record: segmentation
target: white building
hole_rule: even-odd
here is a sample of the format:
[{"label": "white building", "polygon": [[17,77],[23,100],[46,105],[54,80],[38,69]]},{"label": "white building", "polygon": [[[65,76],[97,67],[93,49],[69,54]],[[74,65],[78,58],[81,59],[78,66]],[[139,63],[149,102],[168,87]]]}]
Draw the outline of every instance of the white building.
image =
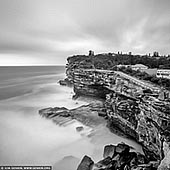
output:
[{"label": "white building", "polygon": [[134,64],[136,65],[131,65],[131,68],[134,70],[138,70],[142,71],[148,69],[148,66],[146,66],[142,64]]},{"label": "white building", "polygon": [[142,64],[128,65],[124,65],[121,64],[117,65],[118,68],[123,67],[129,68],[128,67],[132,69],[132,70],[136,70],[137,71],[138,70],[143,71],[148,69],[148,66],[146,66]]},{"label": "white building", "polygon": [[170,69],[158,69],[157,72],[156,76],[159,78],[165,78],[170,79]]}]

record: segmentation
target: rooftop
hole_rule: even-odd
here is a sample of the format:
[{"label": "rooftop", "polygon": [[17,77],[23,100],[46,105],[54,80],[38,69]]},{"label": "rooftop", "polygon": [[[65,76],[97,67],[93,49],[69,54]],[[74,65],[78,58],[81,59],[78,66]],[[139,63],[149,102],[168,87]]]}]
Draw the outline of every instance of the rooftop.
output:
[{"label": "rooftop", "polygon": [[136,65],[132,65],[132,67],[148,67],[148,66],[141,64],[134,64]]}]

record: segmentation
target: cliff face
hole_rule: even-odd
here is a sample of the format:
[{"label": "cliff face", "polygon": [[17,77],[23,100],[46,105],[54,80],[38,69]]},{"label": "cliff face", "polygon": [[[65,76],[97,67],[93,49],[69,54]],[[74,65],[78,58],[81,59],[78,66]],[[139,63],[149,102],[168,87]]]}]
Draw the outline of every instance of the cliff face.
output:
[{"label": "cliff face", "polygon": [[[168,136],[170,135],[169,130],[165,130],[170,126],[170,103],[165,101],[161,101],[157,98],[158,94],[156,93],[152,94],[152,87],[139,82],[136,83],[135,81],[122,76],[116,72],[107,70],[102,70],[94,69],[94,59],[86,56],[80,56],[80,58],[72,57],[68,59],[67,70],[66,72],[68,80],[73,84],[76,95],[86,95],[103,98],[105,99],[105,103],[104,107],[106,111],[108,119],[108,125],[111,130],[117,127],[126,134],[133,138],[137,141],[142,144],[144,153],[145,153],[149,160],[162,160],[165,155],[166,155],[163,150],[164,146],[169,144],[169,140]],[[151,93],[143,93],[142,91],[147,89],[147,88],[151,89]]]},{"label": "cliff face", "polygon": [[[109,126],[110,128],[114,128],[114,126],[118,127],[120,129],[125,133],[128,134],[142,144],[144,153],[145,153],[149,160],[161,160],[163,157],[163,147],[164,139],[168,142],[167,135],[163,135],[165,129],[169,126],[170,116],[170,115],[163,113],[156,109],[158,102],[153,101],[149,101],[152,99],[148,98],[146,103],[146,99],[144,97],[143,101],[139,101],[123,100],[118,96],[112,94],[108,94],[107,97],[105,104],[110,123]],[[149,102],[153,102],[150,105]]]},{"label": "cliff face", "polygon": [[104,98],[107,96],[105,95],[111,92],[111,91],[108,87],[110,83],[115,84],[115,80],[114,76],[117,76],[111,71],[103,71],[92,69],[75,69],[73,75],[72,80],[74,84],[74,92],[78,95],[85,95],[97,97]]}]

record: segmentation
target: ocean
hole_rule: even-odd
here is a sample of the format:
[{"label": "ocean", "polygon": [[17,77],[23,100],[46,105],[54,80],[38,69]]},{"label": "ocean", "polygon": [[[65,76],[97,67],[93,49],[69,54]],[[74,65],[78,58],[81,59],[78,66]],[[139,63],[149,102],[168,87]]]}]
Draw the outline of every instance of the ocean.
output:
[{"label": "ocean", "polygon": [[61,107],[74,108],[87,103],[81,100],[78,101],[72,100],[73,90],[68,87],[60,86],[57,82],[65,77],[65,66],[30,66],[24,67],[0,67],[0,165],[55,165],[57,168],[57,162],[68,156],[73,156],[80,159],[85,155],[92,156],[95,161],[101,159],[104,145],[107,144],[114,144],[123,141],[133,146],[136,150],[141,151],[141,147],[135,142],[118,136],[110,132],[106,127],[102,127],[102,131],[92,138],[88,137],[87,135],[91,129],[86,127],[83,133],[79,133],[76,131],[76,127],[82,125],[79,121],[73,121],[61,126],[55,124],[51,121],[41,117],[38,113],[38,110],[48,107]]}]

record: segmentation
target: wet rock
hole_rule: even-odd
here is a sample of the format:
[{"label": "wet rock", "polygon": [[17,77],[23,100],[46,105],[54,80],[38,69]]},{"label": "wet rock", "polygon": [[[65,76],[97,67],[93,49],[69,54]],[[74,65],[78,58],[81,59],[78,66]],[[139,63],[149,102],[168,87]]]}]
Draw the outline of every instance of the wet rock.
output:
[{"label": "wet rock", "polygon": [[115,146],[113,145],[107,145],[104,147],[104,151],[103,156],[104,158],[111,157],[112,158],[114,156],[115,152]]},{"label": "wet rock", "polygon": [[98,116],[105,117],[107,116],[107,113],[105,112],[100,112],[102,111],[98,112]]},{"label": "wet rock", "polygon": [[78,126],[80,127],[76,127],[76,131],[79,132],[83,130],[85,128],[82,126]]},{"label": "wet rock", "polygon": [[[119,156],[116,156],[114,159],[114,160],[116,160],[114,163],[115,168],[119,168],[121,169],[128,165],[127,169],[129,167],[135,167],[133,166],[137,167],[137,163],[136,154],[135,152],[129,152],[129,154],[120,154],[122,155],[118,154]],[[115,159],[116,157],[118,158],[116,159]]]},{"label": "wet rock", "polygon": [[53,114],[53,109],[54,108],[51,107],[47,108],[39,110],[39,114],[43,117],[47,117],[51,114]]},{"label": "wet rock", "polygon": [[65,111],[67,112],[63,112],[59,114],[59,116],[64,117],[70,117],[71,115],[69,111]]},{"label": "wet rock", "polygon": [[65,80],[59,80],[59,84],[64,86],[68,85],[67,84]]},{"label": "wet rock", "polygon": [[78,170],[92,170],[92,168],[94,164],[93,160],[89,157],[88,156],[84,156],[82,160],[77,169]]},{"label": "wet rock", "polygon": [[112,159],[109,157],[108,157],[104,159],[95,164],[93,169],[107,169],[112,167]]},{"label": "wet rock", "polygon": [[98,116],[97,115],[98,111],[102,106],[102,102],[98,101],[94,101],[93,104],[84,105],[77,108],[73,109],[70,110],[71,114],[71,116],[72,118],[77,120],[83,123],[84,125],[92,127],[90,126],[93,126],[94,127],[100,124],[103,124],[104,122],[103,118],[102,118]]},{"label": "wet rock", "polygon": [[63,79],[65,80],[59,80],[59,84],[63,86],[67,86],[72,87],[73,83],[71,81],[70,82],[68,78]]},{"label": "wet rock", "polygon": [[128,145],[124,143],[121,143],[117,145],[115,149],[115,152],[119,154],[128,154],[130,150],[130,146],[128,146]]},{"label": "wet rock", "polygon": [[[77,170],[157,170],[157,169],[159,162],[153,162],[146,163],[146,159],[144,155],[135,152],[131,152],[130,149],[131,147],[128,145],[124,143],[120,143],[116,146],[112,145],[107,145],[104,147],[104,151],[103,155],[104,159],[94,164],[90,157],[85,156],[81,162],[78,168],[80,168]],[[164,169],[159,169],[162,170]]]},{"label": "wet rock", "polygon": [[43,117],[50,118],[52,118],[56,116],[68,115],[69,114],[69,110],[67,108],[63,107],[53,107],[55,108],[50,107],[48,108],[47,108],[39,110],[39,114]]}]

